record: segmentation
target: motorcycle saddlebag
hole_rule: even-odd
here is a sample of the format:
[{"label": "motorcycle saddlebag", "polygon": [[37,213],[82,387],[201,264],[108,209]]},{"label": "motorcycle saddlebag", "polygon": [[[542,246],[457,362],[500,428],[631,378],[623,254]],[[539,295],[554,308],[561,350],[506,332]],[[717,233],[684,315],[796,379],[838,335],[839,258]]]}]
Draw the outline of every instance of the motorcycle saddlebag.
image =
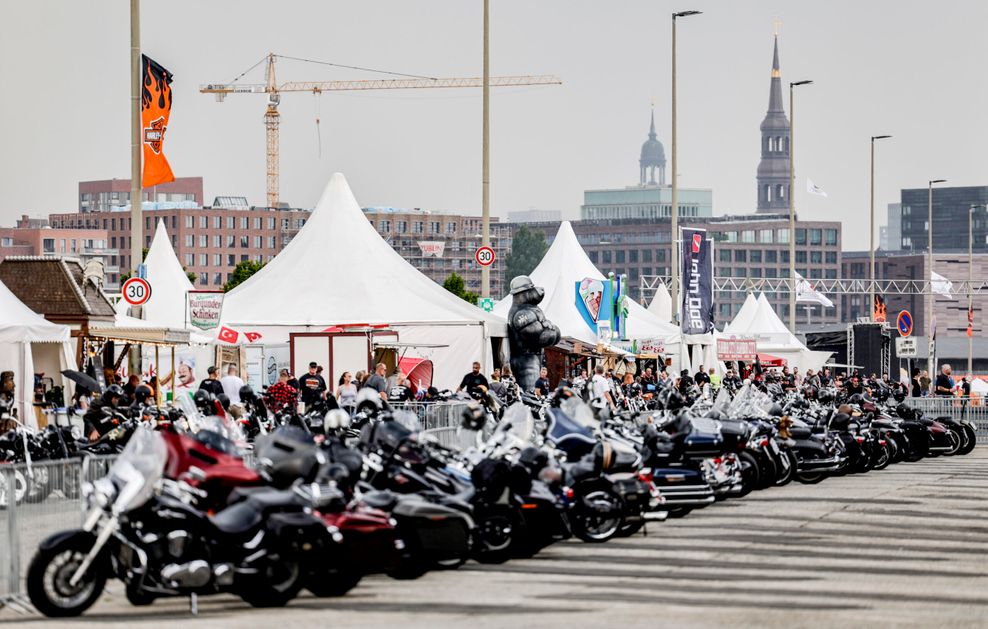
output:
[{"label": "motorcycle saddlebag", "polygon": [[643,482],[636,478],[614,480],[613,487],[618,494],[624,500],[625,504],[629,511],[644,511],[648,509],[650,497],[649,486]]},{"label": "motorcycle saddlebag", "polygon": [[470,552],[470,520],[463,513],[425,500],[403,500],[396,505],[391,515],[397,522],[397,528],[401,536],[412,549],[435,561],[439,561],[464,557]]},{"label": "motorcycle saddlebag", "polygon": [[266,520],[266,528],[278,541],[279,546],[283,549],[290,548],[300,552],[310,552],[314,549],[323,548],[331,542],[324,522],[311,514],[300,512],[269,513]]}]

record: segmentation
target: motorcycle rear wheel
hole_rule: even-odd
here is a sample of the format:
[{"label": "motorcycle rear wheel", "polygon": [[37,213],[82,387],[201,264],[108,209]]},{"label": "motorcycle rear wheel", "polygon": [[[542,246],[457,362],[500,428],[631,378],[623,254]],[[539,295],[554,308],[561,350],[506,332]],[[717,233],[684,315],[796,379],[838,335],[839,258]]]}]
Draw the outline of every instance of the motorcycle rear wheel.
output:
[{"label": "motorcycle rear wheel", "polygon": [[572,522],[573,534],[580,540],[590,543],[601,543],[607,541],[615,536],[623,523],[624,519],[622,513],[622,501],[610,488],[601,485],[592,488],[583,496],[579,497]]},{"label": "motorcycle rear wheel", "polygon": [[748,494],[753,490],[761,486],[761,475],[758,463],[754,456],[750,452],[744,451],[737,455],[741,465],[742,488],[737,497],[742,497]]},{"label": "motorcycle rear wheel", "polygon": [[80,581],[74,586],[69,584],[70,579],[94,545],[93,535],[79,531],[46,548],[40,549],[31,562],[26,579],[29,599],[36,609],[47,617],[68,617],[79,616],[93,605],[103,592],[107,578],[106,571],[95,561]]},{"label": "motorcycle rear wheel", "polygon": [[882,470],[889,466],[892,460],[891,442],[886,442],[885,446],[877,445],[877,446],[871,462],[871,469],[876,470]]},{"label": "motorcycle rear wheel", "polygon": [[952,456],[958,454],[964,443],[964,439],[963,428],[951,426],[948,430],[951,446],[949,450],[942,453],[946,456]]},{"label": "motorcycle rear wheel", "polygon": [[617,537],[629,537],[640,531],[646,524],[644,518],[641,518],[636,521],[628,522],[623,523],[616,536]]},{"label": "motorcycle rear wheel", "polygon": [[817,484],[821,482],[826,478],[828,474],[824,472],[797,472],[796,478],[800,483],[807,484]]},{"label": "motorcycle rear wheel", "polygon": [[973,451],[977,443],[976,431],[969,425],[964,424],[963,429],[965,434],[966,440],[957,453],[959,455],[966,455]]},{"label": "motorcycle rear wheel", "polygon": [[283,565],[269,564],[266,570],[261,573],[248,577],[242,582],[238,593],[243,600],[253,607],[261,608],[272,607],[282,607],[295,598],[303,586],[303,573],[297,562],[289,562]]}]

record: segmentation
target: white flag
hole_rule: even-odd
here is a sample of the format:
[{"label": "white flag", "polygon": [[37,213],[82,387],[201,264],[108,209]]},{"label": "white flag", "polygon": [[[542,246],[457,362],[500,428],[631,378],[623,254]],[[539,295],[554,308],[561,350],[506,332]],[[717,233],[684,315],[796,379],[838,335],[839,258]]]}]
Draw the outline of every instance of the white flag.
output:
[{"label": "white flag", "polygon": [[953,300],[952,290],[953,286],[951,281],[943,276],[935,272],[931,272],[931,288],[932,292],[943,296]]},{"label": "white flag", "polygon": [[813,183],[810,179],[807,178],[807,193],[813,194],[827,198],[828,196],[826,192],[821,188]]},{"label": "white flag", "polygon": [[828,308],[834,307],[833,302],[823,294],[817,291],[813,285],[805,279],[798,273],[796,273],[796,299],[797,303],[815,303]]}]

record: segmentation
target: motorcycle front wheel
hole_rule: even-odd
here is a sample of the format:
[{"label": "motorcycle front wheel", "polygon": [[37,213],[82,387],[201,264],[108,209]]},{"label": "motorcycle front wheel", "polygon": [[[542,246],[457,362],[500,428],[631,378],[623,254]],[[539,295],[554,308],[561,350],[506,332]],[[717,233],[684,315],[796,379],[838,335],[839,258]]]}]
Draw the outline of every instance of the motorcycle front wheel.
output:
[{"label": "motorcycle front wheel", "polygon": [[31,561],[27,576],[27,588],[30,601],[38,611],[48,617],[66,617],[79,616],[94,604],[103,592],[107,578],[106,572],[98,562],[94,562],[80,580],[73,586],[69,581],[95,543],[93,536],[81,530],[49,546],[41,548]]},{"label": "motorcycle front wheel", "polygon": [[278,562],[273,560],[266,569],[257,574],[246,577],[241,584],[239,590],[240,597],[251,606],[259,608],[268,607],[282,607],[295,598],[303,586],[304,576],[299,564],[293,561]]},{"label": "motorcycle front wheel", "polygon": [[976,432],[972,426],[966,424],[962,426],[966,440],[965,442],[957,452],[958,455],[966,455],[973,451],[977,443]]},{"label": "motorcycle front wheel", "polygon": [[795,478],[798,462],[795,454],[789,449],[787,448],[782,451],[782,456],[788,459],[788,469],[783,470],[783,466],[779,465],[779,476],[777,477],[775,482],[776,486],[783,486],[788,484]]},{"label": "motorcycle front wheel", "polygon": [[828,473],[820,472],[797,472],[796,476],[796,480],[803,484],[817,484],[823,481],[826,477]]},{"label": "motorcycle front wheel", "polygon": [[601,485],[589,489],[586,494],[578,498],[578,503],[575,509],[573,520],[573,533],[580,540],[590,543],[601,543],[607,541],[615,536],[623,523],[622,504],[620,497],[608,488]]}]

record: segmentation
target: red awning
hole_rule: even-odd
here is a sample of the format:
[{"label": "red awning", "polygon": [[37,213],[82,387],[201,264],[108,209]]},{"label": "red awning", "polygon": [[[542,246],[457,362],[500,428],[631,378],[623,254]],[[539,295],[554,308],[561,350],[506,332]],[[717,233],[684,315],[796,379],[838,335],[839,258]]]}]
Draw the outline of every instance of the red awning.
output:
[{"label": "red awning", "polygon": [[399,360],[399,369],[407,378],[409,387],[415,392],[421,389],[427,389],[432,386],[433,372],[433,364],[431,360],[411,357],[404,357]]},{"label": "red awning", "polygon": [[758,353],[758,359],[762,367],[783,367],[787,365],[787,361],[784,359],[773,355],[762,353]]}]

